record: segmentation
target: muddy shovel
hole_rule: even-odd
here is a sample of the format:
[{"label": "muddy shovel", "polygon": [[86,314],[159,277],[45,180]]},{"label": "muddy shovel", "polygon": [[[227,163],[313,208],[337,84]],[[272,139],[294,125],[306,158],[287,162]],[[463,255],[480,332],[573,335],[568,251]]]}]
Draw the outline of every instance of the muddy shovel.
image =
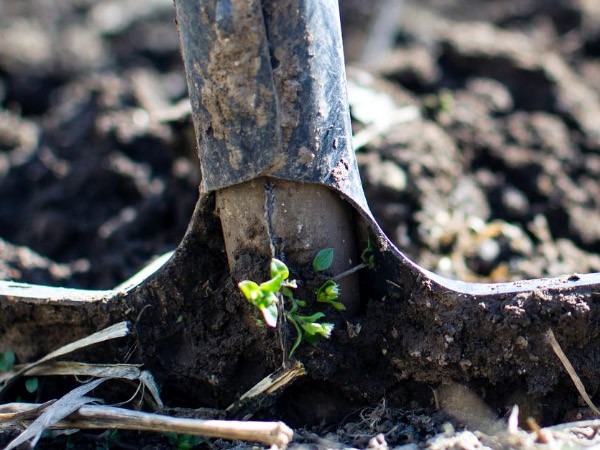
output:
[{"label": "muddy shovel", "polygon": [[[465,383],[476,379],[512,387],[517,381],[541,396],[558,386],[562,370],[547,344],[547,329],[553,329],[564,348],[583,349],[576,368],[582,376],[596,377],[593,366],[585,363],[600,343],[599,323],[600,274],[571,274],[563,277],[493,284],[475,284],[448,279],[425,270],[403,255],[380,230],[365,201],[353,152],[337,0],[176,0],[177,18],[197,138],[202,176],[200,197],[186,234],[174,254],[165,256],[113,291],[90,291],[44,287],[4,281],[0,283],[0,349],[12,348],[23,361],[119,320],[128,319],[136,324],[138,356],[168,388],[204,404],[223,406],[281,363],[279,343],[254,325],[255,313],[235,290],[235,283],[273,256],[297,268],[309,263],[320,248],[334,247],[337,258],[331,270],[338,273],[355,266],[368,241],[373,245],[374,267],[344,279],[342,291],[348,310],[330,341],[300,355],[313,379],[348,398],[374,402],[406,380],[431,384],[450,379]],[[231,272],[233,279],[211,275],[216,271]],[[365,368],[376,368],[366,379]]]}]

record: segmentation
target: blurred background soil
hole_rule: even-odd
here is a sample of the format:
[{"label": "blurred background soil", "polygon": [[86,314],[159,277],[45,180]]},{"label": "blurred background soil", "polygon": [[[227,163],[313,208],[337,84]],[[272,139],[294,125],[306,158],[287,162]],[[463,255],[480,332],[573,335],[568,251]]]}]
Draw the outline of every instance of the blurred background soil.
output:
[{"label": "blurred background soil", "polygon": [[[369,2],[344,0],[341,5],[348,69],[349,94],[359,166],[370,206],[386,233],[404,253],[428,269],[463,280],[498,281],[600,271],[600,2],[593,0],[426,0]],[[0,279],[73,287],[104,289],[118,285],[152,258],[176,247],[193,212],[200,177],[171,0],[3,0],[0,4]],[[426,420],[412,435],[396,439],[398,443],[419,441],[434,429]]]}]

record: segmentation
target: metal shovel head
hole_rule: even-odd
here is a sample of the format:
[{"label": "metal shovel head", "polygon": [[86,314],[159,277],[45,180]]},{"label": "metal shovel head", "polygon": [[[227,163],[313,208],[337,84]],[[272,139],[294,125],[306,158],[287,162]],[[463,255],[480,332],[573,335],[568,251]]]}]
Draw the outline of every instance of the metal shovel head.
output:
[{"label": "metal shovel head", "polygon": [[600,283],[600,274],[590,274],[549,279],[491,284],[462,282],[441,277],[417,265],[398,250],[382,231],[371,214],[364,195],[351,142],[351,124],[347,98],[344,61],[337,0],[203,0],[199,2],[179,0],[175,4],[197,137],[202,176],[201,193],[206,194],[260,177],[271,177],[298,182],[324,185],[337,192],[353,206],[379,248],[378,278],[397,279],[408,276],[425,279],[442,290],[475,296],[506,295],[537,289],[575,288]]},{"label": "metal shovel head", "polygon": [[251,0],[243,1],[223,0],[194,2],[184,0],[176,2],[177,16],[197,137],[202,176],[201,191],[207,193],[264,176],[299,182],[327,185],[368,211],[357,169],[351,142],[351,125],[347,100],[342,42],[337,0]]}]

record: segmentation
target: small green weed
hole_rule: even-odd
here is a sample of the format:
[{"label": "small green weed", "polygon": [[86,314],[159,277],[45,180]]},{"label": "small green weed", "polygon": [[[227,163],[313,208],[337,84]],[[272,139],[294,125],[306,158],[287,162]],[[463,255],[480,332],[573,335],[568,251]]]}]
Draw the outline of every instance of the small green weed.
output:
[{"label": "small green weed", "polygon": [[336,309],[341,311],[347,309],[343,303],[335,301],[339,297],[340,293],[339,285],[333,280],[331,279],[325,282],[316,292],[316,298],[317,302],[323,303],[327,303],[331,305]]},{"label": "small green weed", "polygon": [[25,382],[25,387],[27,391],[31,394],[35,393],[38,389],[39,385],[39,382],[37,377],[30,377],[32,378],[27,378]]},{"label": "small green weed", "polygon": [[334,252],[334,248],[326,248],[319,251],[315,257],[313,261],[313,269],[317,272],[321,272],[327,270],[331,265],[333,261]]},{"label": "small green weed", "polygon": [[[295,298],[293,291],[297,286],[296,280],[289,280],[290,273],[288,267],[280,260],[273,258],[270,264],[270,280],[260,284],[247,280],[242,281],[238,285],[247,300],[260,310],[267,325],[273,328],[277,326],[280,318],[280,310],[287,321],[293,325],[296,332],[296,338],[289,353],[290,359],[303,340],[312,344],[316,344],[320,337],[329,338],[334,327],[332,323],[320,322],[326,315],[322,312],[318,312],[308,315],[302,311],[307,305],[306,301]],[[317,302],[327,303],[339,310],[346,309],[342,303],[336,301],[340,294],[339,286],[334,280],[327,280],[317,291]],[[331,266],[333,259],[333,249],[322,249],[313,260],[313,269],[317,272],[325,271]]]},{"label": "small green weed", "polygon": [[174,446],[175,450],[189,450],[206,441],[198,436],[189,435],[185,434],[167,433],[163,433],[169,440]]},{"label": "small green weed", "polygon": [[[270,273],[271,279],[260,284],[246,279],[237,284],[239,288],[248,301],[260,310],[264,319],[264,323],[273,328],[277,327],[282,316],[293,325],[296,332],[296,338],[288,355],[290,359],[303,340],[316,346],[319,338],[329,338],[334,327],[332,323],[320,322],[326,315],[321,311],[308,315],[302,312],[307,305],[306,301],[295,298],[293,290],[297,288],[297,280],[289,280],[290,273],[288,267],[280,260],[273,258],[270,264]],[[326,281],[316,290],[316,302],[327,304],[340,311],[346,310],[345,305],[337,300],[340,296],[340,286],[336,281],[363,268],[373,269],[375,264],[372,244],[370,238],[368,244],[361,254],[362,263]],[[333,261],[334,248],[326,248],[319,251],[313,260],[312,265],[315,272],[323,272],[330,268]]]},{"label": "small green weed", "polygon": [[367,246],[363,251],[361,254],[361,258],[362,262],[367,268],[371,270],[374,269],[375,265],[375,259],[373,247],[371,239],[369,237],[368,241]]},{"label": "small green weed", "polygon": [[16,361],[16,357],[14,352],[10,349],[0,353],[0,372],[7,372],[12,369]]}]

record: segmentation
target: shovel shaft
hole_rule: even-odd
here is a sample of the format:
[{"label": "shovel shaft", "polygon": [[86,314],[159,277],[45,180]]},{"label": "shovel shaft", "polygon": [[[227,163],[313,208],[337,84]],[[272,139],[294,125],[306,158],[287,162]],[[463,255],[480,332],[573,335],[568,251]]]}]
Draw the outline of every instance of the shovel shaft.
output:
[{"label": "shovel shaft", "polygon": [[[277,257],[298,267],[308,265],[320,248],[333,247],[336,255],[331,269],[337,273],[345,271],[357,263],[351,208],[335,191],[368,212],[351,143],[351,126],[347,97],[341,33],[337,0],[176,0],[177,18],[197,138],[202,177],[200,190],[203,194],[216,192],[217,211],[221,220],[230,269],[235,278],[247,276],[248,264],[239,262],[249,256],[264,258]],[[358,308],[358,277],[350,276],[342,281],[343,301],[351,312]]]},{"label": "shovel shaft", "polygon": [[340,24],[337,0],[176,0],[177,18],[197,137],[202,177],[201,192],[211,192],[265,176],[300,182],[326,185],[340,192],[367,210],[351,144],[351,126],[347,98]]}]

